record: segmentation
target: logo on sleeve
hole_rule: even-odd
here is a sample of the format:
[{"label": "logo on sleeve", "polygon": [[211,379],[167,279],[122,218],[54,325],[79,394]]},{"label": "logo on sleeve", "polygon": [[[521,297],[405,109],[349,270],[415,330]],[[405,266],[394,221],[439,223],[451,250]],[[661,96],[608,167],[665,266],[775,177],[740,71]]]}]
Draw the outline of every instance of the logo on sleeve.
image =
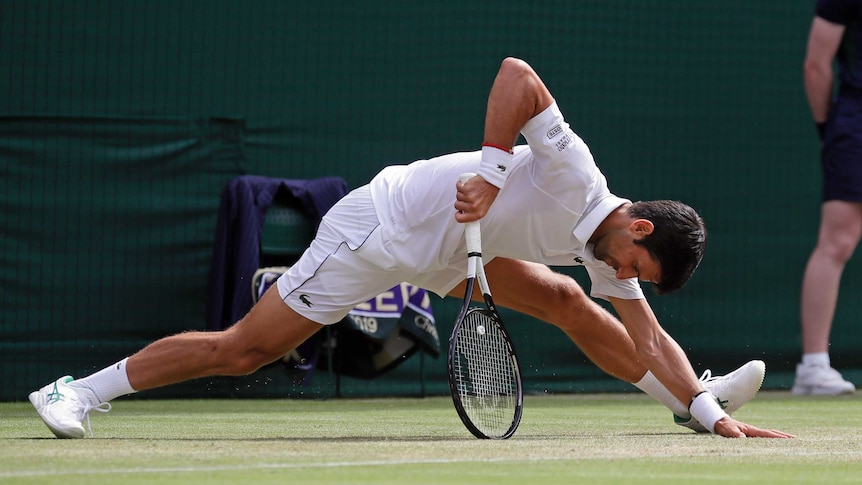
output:
[{"label": "logo on sleeve", "polygon": [[497,166],[498,171],[502,172],[500,173],[505,173],[507,169],[507,168],[505,165],[499,164]]},{"label": "logo on sleeve", "polygon": [[584,260],[580,257],[576,257],[575,256],[574,261],[579,264],[584,264]]},{"label": "logo on sleeve", "polygon": [[313,304],[310,300],[308,295],[304,294],[300,294],[299,298],[303,304],[310,308]]},{"label": "logo on sleeve", "polygon": [[554,143],[559,151],[564,151],[570,144],[573,140],[572,136],[566,135]]},{"label": "logo on sleeve", "polygon": [[562,125],[558,124],[557,125],[547,132],[547,139],[551,139],[558,135],[563,131],[561,126]]}]

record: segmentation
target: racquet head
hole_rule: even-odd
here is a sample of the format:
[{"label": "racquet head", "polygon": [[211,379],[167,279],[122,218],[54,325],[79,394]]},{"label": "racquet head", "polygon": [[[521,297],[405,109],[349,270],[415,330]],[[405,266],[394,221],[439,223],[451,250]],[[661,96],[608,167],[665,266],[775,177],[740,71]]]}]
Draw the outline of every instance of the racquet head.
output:
[{"label": "racquet head", "polygon": [[457,323],[450,342],[449,355],[449,379],[454,405],[463,423],[474,436],[485,439],[506,439],[513,435],[520,422],[523,405],[523,395],[520,372],[514,350],[509,335],[495,314],[483,308],[472,308]]}]

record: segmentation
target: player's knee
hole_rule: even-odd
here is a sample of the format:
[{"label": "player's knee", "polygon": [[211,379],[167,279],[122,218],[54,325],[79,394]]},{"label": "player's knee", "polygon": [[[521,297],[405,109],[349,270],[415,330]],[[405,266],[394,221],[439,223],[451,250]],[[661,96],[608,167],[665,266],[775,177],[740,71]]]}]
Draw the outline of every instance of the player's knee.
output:
[{"label": "player's knee", "polygon": [[278,357],[272,357],[254,346],[248,344],[226,332],[221,332],[218,337],[212,338],[210,342],[211,358],[217,360],[217,366],[222,369],[221,375],[240,376],[251,374]]},{"label": "player's knee", "polygon": [[596,304],[586,294],[577,282],[570,278],[561,278],[559,284],[555,286],[554,291],[551,296],[552,301],[548,308],[553,310],[553,314],[549,315],[550,322],[563,328],[566,328],[583,323],[584,321],[594,317],[596,309]]},{"label": "player's knee", "polygon": [[240,376],[249,375],[278,358],[273,357],[265,353],[253,349],[249,349],[243,352],[235,354],[230,361],[229,370],[226,374],[233,376]]},{"label": "player's knee", "polygon": [[234,374],[236,376],[241,376],[251,374],[270,362],[271,360],[263,358],[262,354],[258,353],[248,353],[236,359],[233,366]]}]

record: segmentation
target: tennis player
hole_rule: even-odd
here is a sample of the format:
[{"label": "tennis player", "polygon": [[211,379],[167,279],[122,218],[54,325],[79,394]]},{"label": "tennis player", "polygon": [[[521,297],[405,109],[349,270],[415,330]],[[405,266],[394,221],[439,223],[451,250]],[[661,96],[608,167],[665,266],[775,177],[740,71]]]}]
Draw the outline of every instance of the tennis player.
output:
[{"label": "tennis player", "polygon": [[[559,326],[603,371],[634,384],[667,406],[685,426],[729,437],[791,437],[782,431],[762,429],[738,421],[728,415],[755,395],[763,380],[764,364],[757,360],[722,378],[698,378],[681,348],[661,327],[645,298],[638,280],[653,283],[660,294],[682,288],[700,263],[706,243],[706,232],[700,216],[688,206],[674,201],[633,202],[611,194],[585,143],[569,128],[548,89],[530,66],[519,59],[505,58],[489,94],[482,151],[452,154],[383,169],[369,184],[354,190],[335,205],[323,219],[314,240],[302,256],[237,324],[220,332],[187,332],[157,340],[137,353],[81,380],[63,377],[30,394],[30,401],[56,437],[84,438],[83,422],[92,410],[109,411],[112,398],[208,375],[246,375],[282,357],[324,326],[340,321],[354,306],[404,281],[443,295],[462,297],[466,260],[463,223],[480,219],[487,276],[498,303]],[[585,294],[573,279],[552,271],[547,265],[584,265],[592,281],[591,296],[609,300],[620,317],[619,321]],[[466,171],[479,174],[462,184],[457,177]],[[512,148],[521,132],[528,144]]]}]

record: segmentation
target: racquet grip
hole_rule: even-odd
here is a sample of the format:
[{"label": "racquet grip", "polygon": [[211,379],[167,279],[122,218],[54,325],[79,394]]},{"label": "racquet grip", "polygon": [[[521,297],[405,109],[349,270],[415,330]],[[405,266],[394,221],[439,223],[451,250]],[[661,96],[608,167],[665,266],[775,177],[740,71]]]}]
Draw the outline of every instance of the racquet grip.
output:
[{"label": "racquet grip", "polygon": [[[481,234],[478,220],[473,222],[465,223],[465,236],[468,254],[469,255],[481,255]],[[469,172],[467,173],[463,173],[459,176],[459,180],[462,184],[477,174]]]}]

